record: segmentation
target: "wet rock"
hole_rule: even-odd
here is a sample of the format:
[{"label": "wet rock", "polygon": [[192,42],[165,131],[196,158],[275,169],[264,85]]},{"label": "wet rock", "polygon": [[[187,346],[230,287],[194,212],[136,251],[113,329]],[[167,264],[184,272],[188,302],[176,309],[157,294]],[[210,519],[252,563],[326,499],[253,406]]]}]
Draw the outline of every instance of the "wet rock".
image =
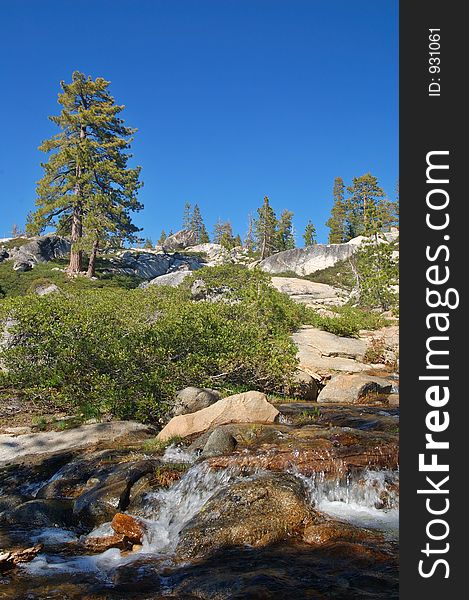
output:
[{"label": "wet rock", "polygon": [[266,474],[230,486],[222,490],[206,503],[202,509],[182,530],[176,551],[177,557],[184,560],[205,557],[220,548],[231,546],[244,546],[263,547],[285,538],[289,535],[303,530],[305,524],[316,519],[318,515],[308,506],[306,490],[302,481],[288,474]]},{"label": "wet rock", "polygon": [[167,237],[163,243],[163,250],[166,252],[175,252],[184,249],[197,243],[197,234],[194,230],[183,229],[170,236]]},{"label": "wet rock", "polygon": [[278,430],[283,434],[273,443],[254,442],[246,445],[240,444],[233,455],[209,458],[208,461],[213,468],[233,467],[250,471],[261,469],[273,471],[287,471],[293,468],[302,474],[307,476],[322,472],[324,477],[333,478],[343,477],[357,469],[369,468],[394,470],[398,468],[398,443],[397,436],[389,433],[356,430],[336,427],[327,429],[314,425],[295,429],[278,425]]},{"label": "wet rock", "polygon": [[200,433],[212,427],[229,423],[237,423],[274,422],[279,413],[267,400],[265,394],[254,391],[250,391],[225,398],[216,402],[210,406],[194,413],[173,417],[158,435],[157,438],[163,441],[175,436],[185,437],[193,434]]},{"label": "wet rock", "polygon": [[92,488],[87,490],[74,501],[73,508],[74,514],[80,523],[92,526],[96,526],[112,519],[116,513],[125,510],[129,503],[130,490],[134,483],[154,469],[155,465],[153,461],[140,461],[118,465],[111,473],[98,480],[99,474],[88,482]]},{"label": "wet rock", "polygon": [[303,540],[310,545],[318,546],[339,541],[360,542],[373,540],[374,541],[382,539],[382,534],[361,528],[355,526],[347,523],[328,519],[325,518],[323,523],[313,523],[308,525],[305,529],[303,535]]},{"label": "wet rock", "polygon": [[30,500],[33,498],[15,494],[10,495],[4,495],[0,496],[0,513],[6,511],[10,511]]},{"label": "wet rock", "polygon": [[346,404],[358,402],[369,394],[389,394],[393,388],[393,383],[386,379],[360,373],[358,374],[350,374],[338,375],[332,378],[320,392],[317,399],[318,403],[337,403]]},{"label": "wet rock", "polygon": [[177,394],[172,412],[172,416],[176,416],[193,413],[210,406],[222,398],[221,393],[215,390],[207,388],[189,387],[180,390]]},{"label": "wet rock", "polygon": [[133,544],[141,545],[145,531],[145,526],[142,521],[130,515],[122,513],[118,513],[112,518],[111,526],[115,533],[125,536]]},{"label": "wet rock", "polygon": [[117,548],[126,551],[132,550],[132,541],[122,534],[116,534],[111,536],[95,537],[89,537],[80,542],[68,542],[69,549],[78,552],[97,554],[99,554],[111,548]]},{"label": "wet rock", "polygon": [[216,428],[210,435],[203,449],[202,454],[204,458],[227,454],[233,452],[237,444],[235,437],[226,431],[220,428]]},{"label": "wet rock", "polygon": [[47,499],[34,499],[23,503],[15,508],[3,512],[0,516],[0,520],[7,525],[18,526],[29,528],[58,527],[66,527],[73,522],[71,506],[69,502]]},{"label": "wet rock", "polygon": [[34,559],[43,548],[42,543],[34,546],[26,548],[15,548],[4,551],[0,550],[0,571],[8,570],[21,563],[29,562]]}]

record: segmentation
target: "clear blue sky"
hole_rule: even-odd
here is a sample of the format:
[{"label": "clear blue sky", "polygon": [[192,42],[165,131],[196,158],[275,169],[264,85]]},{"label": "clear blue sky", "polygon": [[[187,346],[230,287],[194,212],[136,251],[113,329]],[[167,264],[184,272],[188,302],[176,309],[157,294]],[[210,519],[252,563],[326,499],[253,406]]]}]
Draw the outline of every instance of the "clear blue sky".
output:
[{"label": "clear blue sky", "polygon": [[284,207],[294,211],[299,243],[306,222],[310,217],[317,226],[319,241],[327,241],[326,221],[332,205],[332,187],[335,176],[342,176],[346,182],[370,170],[393,200],[398,174],[398,0],[108,0],[0,0],[2,92],[0,96],[2,135],[0,174],[0,237],[8,235],[14,222],[22,225],[35,200],[35,183],[41,176],[40,162],[45,158],[36,147],[56,130],[47,117],[58,112],[57,98],[60,80],[69,81],[74,70],[106,78],[117,101],[126,105],[123,117],[128,125],[139,128],[133,146],[135,163],[141,165],[144,184],[139,196],[146,208],[134,219],[155,242],[161,230],[180,229],[184,201],[198,203],[210,232],[217,218],[230,219],[236,232],[245,233],[248,213],[254,212],[267,194],[278,214]]}]

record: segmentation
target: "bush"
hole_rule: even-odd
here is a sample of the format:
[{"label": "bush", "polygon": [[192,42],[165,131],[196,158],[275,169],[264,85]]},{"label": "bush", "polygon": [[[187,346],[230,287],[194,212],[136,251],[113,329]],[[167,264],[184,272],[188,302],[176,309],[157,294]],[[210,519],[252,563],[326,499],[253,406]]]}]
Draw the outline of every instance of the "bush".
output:
[{"label": "bush", "polygon": [[288,298],[271,287],[264,273],[220,267],[198,271],[195,277],[203,277],[208,286],[227,285],[236,301],[193,302],[188,288],[152,287],[146,290],[104,289],[76,289],[44,297],[28,296],[3,300],[0,310],[0,319],[9,316],[17,321],[16,329],[22,333],[20,344],[1,353],[0,359],[9,370],[4,383],[17,387],[30,397],[52,399],[57,405],[84,411],[87,416],[111,414],[121,418],[135,418],[145,421],[156,421],[164,415],[177,390],[189,385],[225,388],[249,387],[269,392],[281,391],[296,367],[296,349],[288,334],[301,323],[302,311]]},{"label": "bush", "polygon": [[381,328],[389,323],[377,313],[371,312],[358,307],[346,305],[342,307],[338,307],[334,309],[338,316],[326,316],[320,315],[310,308],[306,308],[306,314],[304,320],[305,323],[337,335],[347,337],[358,337],[360,330],[372,330]]}]

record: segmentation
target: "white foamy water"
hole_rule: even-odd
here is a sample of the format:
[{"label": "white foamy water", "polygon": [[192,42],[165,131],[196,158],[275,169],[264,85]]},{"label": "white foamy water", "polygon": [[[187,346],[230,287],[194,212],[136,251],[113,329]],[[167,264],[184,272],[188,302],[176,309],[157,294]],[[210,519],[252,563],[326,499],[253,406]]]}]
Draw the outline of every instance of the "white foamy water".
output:
[{"label": "white foamy water", "polygon": [[377,471],[368,470],[358,475],[349,476],[341,480],[328,480],[323,473],[318,473],[311,477],[300,476],[306,483],[313,506],[319,510],[331,516],[362,527],[379,529],[385,531],[392,537],[397,537],[399,524],[399,499],[395,489],[398,479],[398,472],[389,470]]}]

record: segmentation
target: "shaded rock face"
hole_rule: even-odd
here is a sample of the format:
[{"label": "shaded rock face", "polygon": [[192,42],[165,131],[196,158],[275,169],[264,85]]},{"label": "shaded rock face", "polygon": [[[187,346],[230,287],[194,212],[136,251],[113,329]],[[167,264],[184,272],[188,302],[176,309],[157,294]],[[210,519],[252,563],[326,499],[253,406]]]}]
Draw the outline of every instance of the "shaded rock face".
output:
[{"label": "shaded rock face", "polygon": [[305,487],[299,479],[287,474],[275,474],[269,473],[230,486],[222,490],[208,501],[201,510],[182,530],[179,543],[176,550],[178,558],[183,559],[203,557],[222,547],[249,545],[255,547],[262,547],[285,538],[290,534],[302,529],[307,522],[316,519],[315,514],[309,506]]},{"label": "shaded rock face", "polygon": [[47,527],[65,527],[71,524],[73,520],[71,506],[69,502],[50,499],[34,499],[21,504],[15,508],[3,512],[0,516],[0,521],[10,525],[20,526],[33,529]]},{"label": "shaded rock face", "polygon": [[148,460],[120,464],[109,473],[102,476],[97,472],[95,479],[90,479],[87,483],[90,489],[85,491],[74,501],[73,510],[75,517],[82,523],[93,526],[101,524],[112,519],[116,513],[126,509],[129,503],[129,496],[131,488],[135,482],[145,475],[153,471],[155,467],[155,462]]},{"label": "shaded rock face", "polygon": [[357,402],[361,399],[370,394],[389,394],[393,387],[393,383],[386,379],[381,377],[377,377],[360,373],[355,374],[347,374],[335,376],[331,380],[321,391],[317,399],[318,403],[343,403],[345,404]]},{"label": "shaded rock face", "polygon": [[14,248],[9,251],[9,258],[18,262],[31,265],[38,263],[48,262],[66,256],[70,251],[70,242],[59,236],[52,235],[48,236],[42,236],[34,238],[29,242],[17,248]]},{"label": "shaded rock face", "polygon": [[8,251],[4,249],[0,249],[0,263],[9,258],[9,255]]},{"label": "shaded rock face", "polygon": [[122,253],[117,259],[111,260],[109,266],[106,271],[110,273],[117,273],[137,276],[147,280],[151,280],[178,271],[193,271],[201,268],[206,265],[199,257],[193,256],[186,256],[178,253],[170,254],[158,252],[129,250]]},{"label": "shaded rock face", "polygon": [[233,452],[237,444],[235,437],[228,432],[221,428],[218,428],[212,432],[209,437],[203,448],[202,455],[204,458],[226,454]]},{"label": "shaded rock face", "polygon": [[26,272],[32,270],[33,266],[33,263],[24,261],[15,261],[13,265],[13,270],[19,272]]},{"label": "shaded rock face", "polygon": [[192,230],[181,230],[166,238],[162,246],[165,252],[173,252],[184,249],[190,246],[194,246],[197,241],[197,233]]},{"label": "shaded rock face", "polygon": [[348,244],[318,244],[311,246],[284,251],[273,255],[263,260],[259,264],[259,268],[268,273],[274,274],[283,273],[291,271],[301,276],[307,275],[334,265],[338,262],[345,260],[352,256],[357,249],[358,245]]},{"label": "shaded rock face", "polygon": [[187,387],[177,393],[172,412],[172,416],[182,415],[192,413],[208,407],[221,399],[221,392],[207,388]]},{"label": "shaded rock face", "polygon": [[267,400],[265,394],[254,391],[250,391],[225,398],[216,402],[210,406],[194,413],[173,417],[158,435],[158,439],[163,441],[176,436],[183,437],[202,432],[215,426],[230,423],[257,423],[274,422],[279,413]]}]

